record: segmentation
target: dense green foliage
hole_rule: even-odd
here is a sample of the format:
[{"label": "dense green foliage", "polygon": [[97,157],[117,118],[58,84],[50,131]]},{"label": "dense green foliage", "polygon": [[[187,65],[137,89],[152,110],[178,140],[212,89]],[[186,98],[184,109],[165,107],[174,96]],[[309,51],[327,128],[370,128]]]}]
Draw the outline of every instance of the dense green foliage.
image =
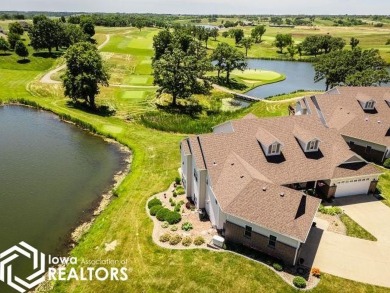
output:
[{"label": "dense green foliage", "polygon": [[263,25],[259,25],[252,29],[251,33],[251,37],[255,40],[256,43],[260,43],[262,39],[262,36],[265,34],[266,30],[265,26]]},{"label": "dense green foliage", "polygon": [[6,38],[0,37],[0,50],[4,52],[4,53],[9,50],[10,45],[9,44],[5,39]]},{"label": "dense green foliage", "polygon": [[155,198],[151,199],[148,203],[148,208],[150,209],[154,206],[161,206],[162,204],[161,200],[157,199],[158,198]]},{"label": "dense green foliage", "polygon": [[156,216],[157,212],[163,208],[162,205],[154,205],[156,206],[152,206],[150,209],[150,215],[152,216]]},{"label": "dense green foliage", "polygon": [[281,54],[282,52],[283,54],[283,50],[285,47],[293,45],[293,41],[292,36],[291,34],[282,34],[278,33],[275,38],[275,42],[274,43],[277,48],[279,48]]},{"label": "dense green foliage", "polygon": [[[312,55],[316,56],[321,53],[326,54],[332,51],[342,50],[346,43],[342,38],[338,37],[333,37],[330,35],[313,35],[305,38],[301,44],[303,51],[305,51],[307,55]],[[355,40],[354,43],[355,45]]]},{"label": "dense green foliage", "polygon": [[354,50],[333,51],[326,55],[322,55],[314,65],[315,71],[315,81],[325,80],[327,90],[332,87],[340,85],[357,86],[367,86],[378,85],[390,81],[389,73],[386,67],[386,63],[380,56],[378,50],[363,50],[359,48],[355,48]]},{"label": "dense green foliage", "polygon": [[389,169],[390,169],[390,158],[389,158],[385,160],[383,164],[383,166]]},{"label": "dense green foliage", "polygon": [[324,214],[333,215],[331,216],[336,215],[342,214],[342,209],[336,206],[332,206],[328,207],[324,206],[321,204],[319,208],[319,212],[320,212]]},{"label": "dense green foliage", "polygon": [[90,43],[86,42],[78,43],[70,47],[66,52],[65,56],[67,67],[66,71],[63,77],[63,83],[65,90],[65,95],[75,101],[79,100],[83,100],[88,104],[90,108],[94,109],[96,108],[95,99],[96,95],[100,92],[99,85],[108,86],[109,76],[104,67],[103,60],[96,47]]},{"label": "dense green foliage", "polygon": [[294,286],[298,288],[305,288],[306,286],[306,281],[303,277],[299,276],[298,276],[294,278],[293,281]]},{"label": "dense green foliage", "polygon": [[18,56],[23,58],[24,59],[29,56],[29,52],[26,46],[22,41],[18,41],[15,46],[15,52]]}]

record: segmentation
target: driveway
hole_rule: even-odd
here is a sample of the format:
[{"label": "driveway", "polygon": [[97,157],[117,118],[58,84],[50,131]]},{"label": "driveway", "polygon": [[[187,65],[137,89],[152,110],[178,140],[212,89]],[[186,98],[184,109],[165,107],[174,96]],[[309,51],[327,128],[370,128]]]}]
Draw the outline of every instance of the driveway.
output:
[{"label": "driveway", "polygon": [[335,205],[339,205],[349,216],[372,234],[379,240],[375,242],[351,237],[327,231],[325,223],[319,219],[314,220],[318,223],[317,228],[312,228],[307,243],[303,245],[300,257],[305,260],[305,265],[310,266],[317,267],[324,272],[341,277],[361,282],[382,286],[390,287],[390,208],[371,196],[364,195],[338,199],[335,201]]}]

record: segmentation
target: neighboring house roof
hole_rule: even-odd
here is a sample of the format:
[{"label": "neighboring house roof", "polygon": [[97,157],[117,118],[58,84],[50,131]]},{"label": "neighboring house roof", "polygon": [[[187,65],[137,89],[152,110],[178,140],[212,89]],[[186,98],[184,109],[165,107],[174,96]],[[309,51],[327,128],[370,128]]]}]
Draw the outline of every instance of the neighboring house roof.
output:
[{"label": "neighboring house roof", "polygon": [[[315,100],[325,120],[327,126],[337,129],[342,135],[359,139],[390,147],[390,88],[386,87],[338,87],[322,95],[317,95],[305,100],[313,103]],[[368,102],[372,100],[376,102],[374,110],[365,110],[360,103]]]}]

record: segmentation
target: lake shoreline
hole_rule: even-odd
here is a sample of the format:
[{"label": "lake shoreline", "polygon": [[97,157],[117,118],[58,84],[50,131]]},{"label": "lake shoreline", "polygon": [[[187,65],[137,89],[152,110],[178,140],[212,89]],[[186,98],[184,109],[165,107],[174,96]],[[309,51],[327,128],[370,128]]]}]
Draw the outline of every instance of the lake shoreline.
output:
[{"label": "lake shoreline", "polygon": [[55,249],[54,256],[68,256],[70,252],[78,243],[91,227],[94,221],[109,205],[115,198],[115,189],[119,187],[123,181],[129,174],[131,170],[132,158],[132,153],[131,149],[115,140],[97,132],[85,127],[70,119],[66,119],[67,116],[61,115],[49,109],[33,104],[29,104],[28,101],[20,100],[0,103],[0,107],[10,106],[31,108],[40,111],[44,111],[53,115],[59,121],[73,125],[82,130],[88,132],[88,135],[92,135],[100,138],[107,143],[113,145],[117,150],[118,156],[120,156],[120,165],[111,179],[110,183],[104,190],[81,215],[76,219],[77,224],[73,225],[63,237],[59,246]]}]

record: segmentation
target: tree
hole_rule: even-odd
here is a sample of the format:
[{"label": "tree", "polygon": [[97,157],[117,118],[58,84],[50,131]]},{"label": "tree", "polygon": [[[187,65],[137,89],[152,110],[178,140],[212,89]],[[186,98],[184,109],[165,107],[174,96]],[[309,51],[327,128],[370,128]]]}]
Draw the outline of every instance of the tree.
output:
[{"label": "tree", "polygon": [[80,26],[73,24],[66,24],[64,28],[64,36],[61,43],[62,45],[63,46],[67,48],[77,43],[87,41],[89,37],[83,31]]},{"label": "tree", "polygon": [[303,42],[301,44],[303,52],[304,51],[309,55],[313,55],[316,57],[320,51],[321,45],[319,37],[315,35],[311,36],[309,36],[305,38]]},{"label": "tree", "polygon": [[322,55],[314,65],[315,73],[314,81],[317,82],[321,80],[325,80],[326,90],[337,85],[365,85],[363,86],[379,85],[390,81],[389,73],[386,68],[386,63],[379,54],[379,51],[372,49],[363,51],[358,47],[351,51],[346,50],[340,51],[333,51],[328,54]]},{"label": "tree", "polygon": [[296,46],[297,52],[298,53],[300,58],[302,58],[303,48],[301,43]]},{"label": "tree", "polygon": [[90,37],[91,39],[95,34],[95,27],[93,22],[92,19],[88,18],[84,18],[80,21],[80,25],[84,33]]},{"label": "tree", "polygon": [[22,34],[23,36],[24,30],[22,26],[19,22],[12,22],[14,23],[10,23],[8,27],[9,29],[9,33],[11,33],[16,34],[21,36]]},{"label": "tree", "polygon": [[288,54],[289,54],[291,59],[294,59],[295,53],[296,55],[297,51],[296,47],[295,47],[292,45],[291,45],[287,47]]},{"label": "tree", "polygon": [[252,38],[254,39],[256,43],[261,43],[262,36],[265,34],[266,30],[265,26],[263,25],[259,25],[252,29],[251,34]]},{"label": "tree", "polygon": [[233,70],[237,69],[242,71],[246,69],[247,65],[244,54],[238,50],[225,43],[218,44],[211,57],[216,63],[215,66],[218,72],[218,79],[221,72],[226,72],[226,83],[229,84],[230,82],[230,74]]},{"label": "tree", "polygon": [[5,54],[9,49],[9,43],[2,37],[0,37],[0,50],[4,52]]},{"label": "tree", "polygon": [[17,42],[21,39],[19,34],[11,33],[9,33],[8,36],[8,41],[10,45],[10,48],[13,49],[14,49]]},{"label": "tree", "polygon": [[233,36],[235,40],[236,45],[239,44],[244,37],[244,31],[241,29],[233,29],[232,32]]},{"label": "tree", "polygon": [[88,104],[91,109],[96,109],[95,99],[96,95],[100,92],[99,85],[108,86],[109,76],[104,67],[103,61],[96,47],[92,44],[88,42],[82,42],[71,46],[66,52],[65,56],[67,68],[63,78],[63,83],[65,90],[65,95],[75,101],[79,100],[83,100]]},{"label": "tree", "polygon": [[160,31],[157,35],[153,37],[153,46],[155,51],[154,60],[155,61],[160,59],[163,54],[164,54],[171,44],[173,39],[173,36],[171,32],[167,29]]},{"label": "tree", "polygon": [[187,53],[183,51],[181,47],[177,44],[170,53],[169,49],[153,64],[154,72],[154,83],[159,86],[159,93],[167,93],[172,95],[172,105],[175,106],[178,98],[187,98],[198,92],[200,88],[206,89],[209,87],[207,83],[202,84],[206,71],[210,69],[210,63],[207,59],[207,54],[204,48],[197,42],[192,42]]},{"label": "tree", "polygon": [[15,46],[15,52],[16,54],[24,59],[29,56],[29,52],[27,48],[23,42],[18,40]]},{"label": "tree", "polygon": [[245,51],[245,55],[247,58],[248,54],[248,50],[252,47],[253,43],[253,39],[249,37],[245,37],[247,38],[243,38],[240,43],[243,47],[244,45]]},{"label": "tree", "polygon": [[66,23],[66,19],[65,16],[61,16],[60,20],[62,23]]},{"label": "tree", "polygon": [[350,45],[352,49],[355,49],[358,45],[360,41],[358,41],[360,40],[354,37],[353,36],[350,40]]},{"label": "tree", "polygon": [[45,17],[42,17],[34,21],[34,24],[31,29],[29,34],[31,41],[31,46],[36,50],[47,49],[51,54],[52,48],[56,46],[57,42],[57,32],[58,28],[53,20],[49,19]]},{"label": "tree", "polygon": [[218,36],[219,36],[219,32],[218,28],[212,28],[210,31],[210,37],[213,37],[214,39],[214,41],[216,41]]},{"label": "tree", "polygon": [[276,47],[280,49],[280,53],[283,53],[283,48],[289,46],[291,46],[293,43],[292,35],[290,34],[277,34],[275,38],[275,42],[274,43]]}]

